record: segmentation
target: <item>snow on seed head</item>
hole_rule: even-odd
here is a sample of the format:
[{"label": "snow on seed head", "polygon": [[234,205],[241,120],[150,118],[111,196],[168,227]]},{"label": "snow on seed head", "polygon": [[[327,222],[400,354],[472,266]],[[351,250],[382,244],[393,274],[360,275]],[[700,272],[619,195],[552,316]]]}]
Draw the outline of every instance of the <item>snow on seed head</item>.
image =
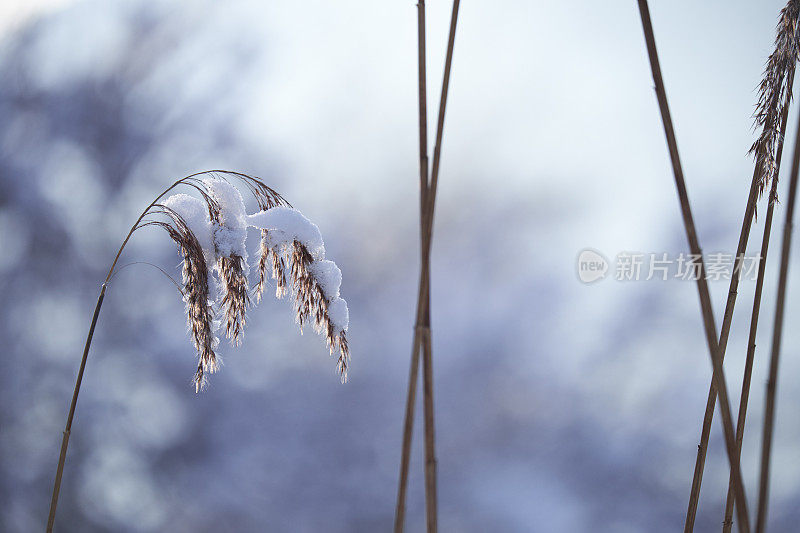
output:
[{"label": "snow on seed head", "polygon": [[315,261],[325,259],[325,248],[321,233],[318,227],[297,210],[286,206],[280,206],[261,211],[247,217],[248,225],[269,231],[269,247],[273,248],[279,245],[288,245],[296,241],[302,243]]},{"label": "snow on seed head", "polygon": [[328,306],[328,313],[331,323],[334,327],[336,333],[343,331],[347,331],[349,324],[349,312],[347,304],[345,300],[341,298],[335,298]]},{"label": "snow on seed head", "polygon": [[333,301],[339,298],[340,288],[342,280],[342,275],[341,271],[333,261],[323,260],[314,262],[310,265],[309,270],[316,280],[322,290],[326,300]]},{"label": "snow on seed head", "polygon": [[213,225],[214,244],[218,255],[224,257],[238,256],[247,261],[247,252],[245,246],[247,226],[247,216],[243,199],[238,189],[227,181],[222,179],[204,179],[203,183],[209,194],[219,205],[219,213]]},{"label": "snow on seed head", "polygon": [[164,205],[172,210],[180,216],[197,239],[198,243],[202,247],[206,261],[209,265],[213,265],[214,261],[214,246],[208,208],[207,204],[202,200],[187,194],[180,193],[169,197],[164,201]]}]

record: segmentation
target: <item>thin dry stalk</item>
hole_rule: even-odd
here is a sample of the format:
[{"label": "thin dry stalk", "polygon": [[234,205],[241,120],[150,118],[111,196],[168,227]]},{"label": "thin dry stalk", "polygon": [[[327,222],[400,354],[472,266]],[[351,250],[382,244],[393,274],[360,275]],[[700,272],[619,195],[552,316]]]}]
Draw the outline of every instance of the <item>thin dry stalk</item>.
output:
[{"label": "thin dry stalk", "polygon": [[[424,319],[426,312],[425,304],[428,300],[428,290],[429,278],[426,274],[426,258],[428,254],[426,243],[427,236],[426,227],[428,184],[427,127],[426,51],[425,38],[425,0],[419,0],[417,6],[418,70],[418,99],[419,145],[420,209],[420,233],[421,267],[417,308],[411,356],[401,456],[401,462],[394,528],[395,533],[401,533],[404,528],[406,494],[410,459],[410,453],[413,430],[417,380]],[[429,481],[426,467],[426,520],[430,531],[431,521],[428,515],[429,489]],[[426,439],[426,460],[428,455]]]},{"label": "thin dry stalk", "polygon": [[396,533],[402,532],[404,527],[406,493],[409,467],[420,348],[423,353],[423,390],[425,409],[425,430],[426,518],[428,531],[437,531],[436,467],[433,396],[432,353],[430,322],[430,254],[436,193],[438,182],[439,163],[451,67],[460,1],[454,0],[451,19],[437,126],[432,175],[430,185],[428,181],[425,39],[425,9],[424,0],[420,0],[418,7],[419,106],[420,136],[420,223],[421,269],[416,320],[415,324],[404,426],[401,465],[394,529]]},{"label": "thin dry stalk", "polygon": [[[733,274],[731,279],[719,340],[720,357],[724,359],[726,351],[734,309],[738,292],[738,287],[742,265],[753,220],[758,193],[758,169],[755,170],[752,180],[738,245]],[[708,446],[717,396],[712,380],[709,389],[706,407],[702,425],[700,443],[698,447],[697,454],[685,524],[685,533],[693,532]]]},{"label": "thin dry stalk", "polygon": [[[756,160],[751,186],[739,240],[734,268],[720,334],[720,355],[724,359],[736,298],[742,261],[744,257],[751,227],[756,211],[756,203],[765,186],[776,177],[779,170],[783,141],[787,124],[787,118],[797,53],[797,45],[792,28],[797,19],[797,2],[793,0],[781,13],[776,34],[775,50],[768,60],[763,79],[759,87],[759,99],[755,115],[755,126],[763,131],[751,148]],[[716,401],[716,393],[712,381],[710,385],[697,454],[685,525],[685,533],[693,531]],[[730,489],[724,526],[729,531],[732,524]],[[743,385],[749,380],[746,370]],[[740,431],[737,423],[737,438]]]},{"label": "thin dry stalk", "polygon": [[769,372],[769,376],[766,388],[766,398],[764,422],[762,438],[762,448],[758,505],[756,524],[756,533],[765,531],[768,502],[770,462],[775,411],[775,398],[777,385],[778,369],[782,335],[784,312],[793,225],[793,218],[797,193],[798,177],[798,170],[800,166],[800,122],[798,122],[798,133],[795,143],[790,181],[789,196],[786,213],[782,245],[779,279]]},{"label": "thin dry stalk", "polygon": [[691,253],[700,258],[700,265],[697,283],[707,343],[712,364],[714,385],[719,394],[723,428],[725,434],[728,456],[734,478],[740,532],[749,532],[745,493],[742,481],[738,453],[736,449],[733,424],[722,363],[702,256],[690,206],[672,122],[659,63],[647,0],[638,1],[654,83],[669,151],[685,229]]},{"label": "thin dry stalk", "polygon": [[52,533],[54,524],[64,466],[77,400],[83,377],[89,350],[103,301],[106,289],[106,283],[103,283],[92,318],[83,353],[70,406],[66,425],[63,435],[53,492],[51,500],[46,531]]},{"label": "thin dry stalk", "polygon": [[[741,454],[743,435],[745,427],[756,344],[756,339],[765,273],[774,209],[778,197],[777,190],[784,141],[783,132],[786,126],[794,75],[793,66],[788,75],[786,98],[783,104],[781,113],[782,131],[777,147],[775,169],[775,174],[771,179],[771,187],[759,259],[759,265],[751,318],[747,352],[738,414],[736,434],[737,448]],[[734,504],[732,490],[732,481],[729,481],[723,529],[726,533],[731,530]]]}]

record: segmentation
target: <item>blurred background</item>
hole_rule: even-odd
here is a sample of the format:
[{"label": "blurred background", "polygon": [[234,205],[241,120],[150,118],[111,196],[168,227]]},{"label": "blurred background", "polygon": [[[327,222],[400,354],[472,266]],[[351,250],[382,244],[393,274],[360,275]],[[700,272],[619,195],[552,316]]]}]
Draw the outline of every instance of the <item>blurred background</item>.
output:
[{"label": "blurred background", "polygon": [[[345,274],[341,292],[350,305],[351,381],[341,386],[321,337],[298,334],[288,302],[268,298],[251,311],[243,346],[221,348],[226,366],[200,395],[190,385],[195,364],[179,293],[155,268],[137,264],[121,270],[110,286],[98,325],[73,428],[57,519],[58,531],[281,531],[318,532],[389,531],[393,519],[418,272],[418,203],[416,77],[416,11],[413,2],[63,0],[15,1],[0,6],[0,327],[3,367],[0,382],[0,531],[43,531],[65,418],[95,298],[118,244],[142,209],[172,180],[201,169],[222,168],[258,175],[322,228],[329,254]],[[578,251],[590,246],[611,258],[622,251],[677,254],[687,249],[635,2],[463,2],[444,139],[433,254],[432,292],[441,531],[462,532],[678,531],[682,527],[711,372],[694,283],[681,280],[579,283],[575,264]],[[763,65],[772,48],[780,2],[659,1],[650,8],[701,243],[706,252],[734,252],[754,162],[745,154],[755,137],[751,117]],[[800,516],[800,380],[800,305],[800,255],[794,253],[779,390],[769,529],[794,531]],[[772,244],[742,463],[749,498],[755,503],[761,421],[779,247]],[[698,531],[717,529],[722,520],[728,472],[719,425],[715,419],[698,518]],[[428,2],[429,121],[434,125],[451,4]],[[743,281],[726,362],[732,402],[738,403],[754,281]],[[150,260],[177,277],[179,256],[162,231],[141,231],[128,246],[121,263]],[[421,427],[418,416],[411,467],[408,531],[424,530]],[[720,281],[710,284],[718,318],[729,284]],[[779,242],[784,212],[777,206],[773,237]],[[757,251],[764,218],[759,217],[749,250]],[[785,154],[792,154],[795,118],[791,118]]]}]

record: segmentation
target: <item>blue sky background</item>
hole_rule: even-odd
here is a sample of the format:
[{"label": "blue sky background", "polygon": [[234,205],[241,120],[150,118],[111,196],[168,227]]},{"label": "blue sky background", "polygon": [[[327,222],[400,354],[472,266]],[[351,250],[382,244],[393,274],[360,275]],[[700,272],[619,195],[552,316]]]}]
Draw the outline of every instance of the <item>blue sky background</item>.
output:
[{"label": "blue sky background", "polygon": [[[63,424],[96,293],[120,240],[143,207],[170,181],[198,170],[223,167],[260,176],[321,227],[329,255],[343,270],[342,294],[350,303],[351,382],[342,387],[321,338],[297,333],[288,304],[268,299],[251,313],[243,347],[222,349],[226,364],[205,393],[196,396],[190,383],[194,365],[179,295],[157,270],[141,265],[123,269],[110,286],[95,338],[74,425],[58,517],[60,531],[382,531],[392,526],[418,269],[416,62],[416,11],[412,2],[111,1],[7,3],[0,31],[0,284],[4,371],[0,375],[0,530],[41,531],[45,522]],[[621,251],[685,253],[686,245],[635,2],[504,2],[462,3],[444,142],[433,254],[432,308],[442,531],[676,531],[683,522],[710,373],[694,283],[675,280],[580,284],[574,271],[577,252],[589,246],[612,258]],[[698,2],[652,1],[651,14],[700,240],[706,252],[734,252],[751,176],[752,113],[763,65],[772,47],[780,2]],[[796,253],[790,281],[772,472],[770,531],[792,531],[800,516],[800,420],[791,413],[800,398],[800,336],[797,332],[800,260]],[[751,506],[756,502],[761,416],[775,293],[777,245],[770,256],[742,464]],[[714,424],[697,530],[715,529],[721,521],[728,474],[719,426]],[[429,110],[437,109],[450,4],[433,0],[428,6]],[[743,281],[726,362],[732,400],[737,406],[754,282]],[[160,232],[139,232],[122,261],[152,261],[170,270],[179,261],[173,246]],[[418,419],[409,496],[409,532],[423,529],[422,451]],[[712,282],[714,309],[721,316],[727,282]],[[777,206],[773,237],[782,234],[783,205]],[[756,251],[764,220],[759,216],[749,250]],[[791,118],[786,153],[793,148],[795,118]]]}]

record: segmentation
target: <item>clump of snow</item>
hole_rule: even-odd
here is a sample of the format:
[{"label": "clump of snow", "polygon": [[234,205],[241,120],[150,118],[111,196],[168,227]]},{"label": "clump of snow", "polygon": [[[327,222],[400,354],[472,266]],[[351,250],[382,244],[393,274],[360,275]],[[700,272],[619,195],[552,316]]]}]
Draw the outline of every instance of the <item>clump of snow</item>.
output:
[{"label": "clump of snow", "polygon": [[295,239],[305,246],[315,261],[323,260],[325,256],[325,248],[321,233],[318,227],[298,211],[290,207],[280,206],[264,210],[247,217],[247,225],[268,231],[268,242],[266,243],[269,248],[275,248],[284,244],[291,245]]},{"label": "clump of snow", "polygon": [[246,211],[243,199],[238,189],[224,179],[205,179],[203,182],[210,196],[216,201],[220,208],[219,220],[213,222],[213,231],[214,243],[217,255],[224,257],[229,257],[237,255],[243,258],[246,265],[247,253],[245,245],[248,225]]},{"label": "clump of snow", "polygon": [[339,298],[342,275],[341,271],[333,261],[325,260],[312,262],[309,268],[310,273],[316,280],[322,290],[326,300],[330,302]]},{"label": "clump of snow", "polygon": [[205,202],[195,197],[181,193],[169,197],[164,201],[164,205],[180,216],[187,225],[190,231],[194,234],[203,250],[206,262],[210,267],[215,263],[214,256],[214,246],[212,234],[212,227],[210,222],[208,209]]},{"label": "clump of snow", "polygon": [[247,216],[243,198],[238,188],[226,180],[218,178],[205,178],[203,183],[209,194],[219,205],[220,209],[220,218],[221,224],[228,226],[246,226],[246,222]]},{"label": "clump of snow", "polygon": [[342,331],[347,331],[349,324],[349,312],[347,304],[345,300],[341,298],[337,298],[329,303],[328,309],[328,313],[331,323],[334,327],[335,333],[337,334]]}]

